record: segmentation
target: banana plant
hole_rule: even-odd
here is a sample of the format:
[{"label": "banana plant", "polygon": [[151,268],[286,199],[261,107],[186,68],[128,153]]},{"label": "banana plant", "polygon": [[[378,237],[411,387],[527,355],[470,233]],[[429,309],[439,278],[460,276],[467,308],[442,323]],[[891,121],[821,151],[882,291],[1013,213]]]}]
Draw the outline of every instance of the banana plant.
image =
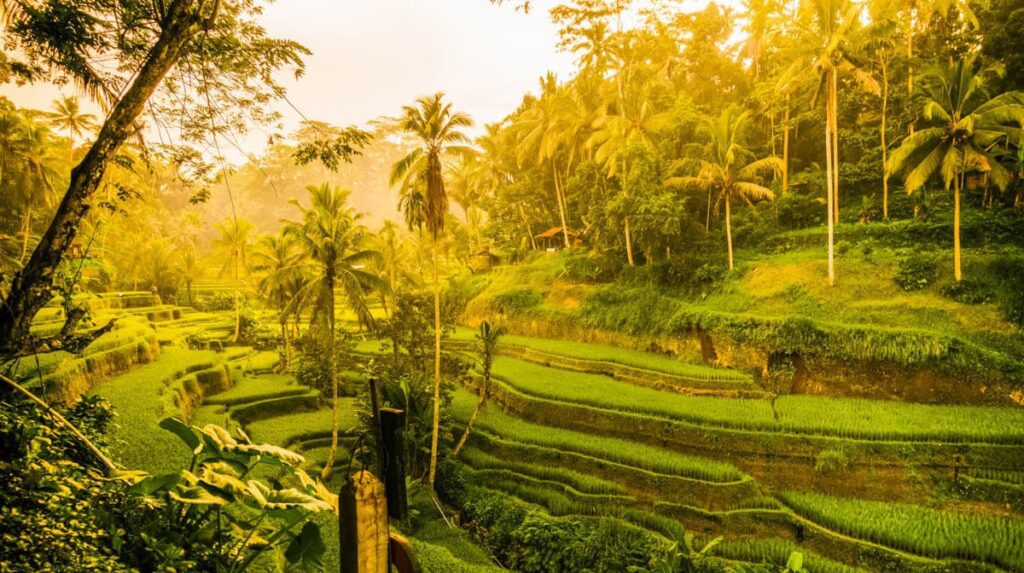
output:
[{"label": "banana plant", "polygon": [[[216,570],[231,573],[247,571],[262,557],[274,556],[286,571],[321,571],[325,548],[319,527],[310,518],[314,513],[337,510],[337,498],[320,482],[298,467],[305,461],[300,454],[270,444],[255,444],[240,427],[234,435],[222,427],[214,425],[190,426],[175,418],[165,418],[159,426],[177,435],[192,452],[188,467],[172,473],[149,475],[142,472],[122,472],[117,478],[133,483],[128,492],[145,499],[146,504],[175,524],[178,531],[189,532],[180,538],[151,549],[151,553],[177,559],[183,554],[212,556]],[[279,472],[270,484],[254,477],[260,465]]]}]

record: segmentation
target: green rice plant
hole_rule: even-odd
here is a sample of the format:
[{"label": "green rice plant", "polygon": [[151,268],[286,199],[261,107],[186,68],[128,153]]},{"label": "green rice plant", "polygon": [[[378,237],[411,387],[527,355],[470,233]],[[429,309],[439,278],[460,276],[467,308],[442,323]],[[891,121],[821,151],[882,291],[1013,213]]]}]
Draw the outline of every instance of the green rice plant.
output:
[{"label": "green rice plant", "polygon": [[584,493],[559,481],[544,479],[535,477],[504,469],[484,469],[466,468],[470,473],[485,482],[496,481],[500,482],[509,481],[549,489],[562,494],[569,499],[576,503],[589,505],[594,504],[628,505],[635,501],[633,497],[621,494]]},{"label": "green rice plant", "polygon": [[[271,443],[287,447],[294,443],[312,438],[330,435],[332,424],[332,411],[326,408],[314,411],[291,414],[256,421],[247,425],[246,429],[254,440],[264,443]],[[354,398],[339,398],[339,425],[342,430],[348,430],[356,427],[358,420],[358,415]]]},{"label": "green rice plant", "polygon": [[[571,452],[576,452],[617,463],[651,471],[715,482],[734,482],[744,478],[743,474],[730,464],[683,454],[621,439],[599,436],[530,423],[506,415],[493,408],[478,418],[476,427],[482,431],[497,435],[504,439]],[[474,399],[468,391],[460,389],[454,395],[451,407],[452,415],[461,420],[467,420],[474,406]]]},{"label": "green rice plant", "polygon": [[968,468],[965,473],[971,477],[993,481],[997,481],[1024,487],[1024,472],[1019,471],[1001,470],[995,470],[983,468]]},{"label": "green rice plant", "polygon": [[203,400],[205,404],[218,404],[228,406],[233,406],[261,400],[306,393],[310,390],[307,387],[297,384],[291,376],[279,374],[262,374],[255,376],[249,376],[241,377],[232,388]]},{"label": "green rice plant", "polygon": [[240,423],[246,426],[257,420],[272,419],[283,414],[314,411],[320,408],[321,403],[319,390],[308,390],[304,393],[269,398],[236,406],[232,410],[232,417]]},{"label": "green rice plant", "polygon": [[[503,337],[499,348],[509,346],[517,347],[580,360],[612,363],[652,372],[661,373],[698,380],[713,380],[749,382],[751,377],[745,373],[683,362],[671,356],[601,344],[513,335],[509,334]],[[452,341],[472,341],[474,330],[466,328],[458,328],[451,336]]]},{"label": "green rice plant", "polygon": [[468,563],[456,556],[446,547],[432,543],[425,542],[413,537],[410,541],[418,563],[424,573],[489,573],[503,571],[496,566],[484,564]]},{"label": "green rice plant", "polygon": [[625,490],[619,484],[593,476],[574,471],[561,467],[518,462],[511,460],[500,459],[473,447],[468,447],[461,453],[460,460],[477,470],[488,469],[508,470],[516,473],[534,478],[561,483],[581,492],[591,494],[624,494]]},{"label": "green rice plant", "polygon": [[727,539],[715,546],[712,555],[730,560],[772,565],[778,567],[784,567],[793,551],[800,552],[803,556],[805,570],[817,573],[864,573],[864,570],[842,564],[809,552],[798,544],[791,541],[775,538],[767,539],[753,539],[733,540]]},{"label": "green rice plant", "polygon": [[498,490],[528,503],[540,506],[547,510],[551,515],[558,516],[580,515],[589,516],[603,515],[603,511],[615,503],[624,504],[629,500],[613,498],[603,499],[599,496],[584,500],[576,498],[569,494],[552,488],[547,484],[521,479],[521,476],[474,472],[479,483],[488,489]]},{"label": "green rice plant", "polygon": [[1024,518],[938,510],[907,504],[839,498],[815,493],[785,492],[780,495],[782,501],[800,515],[827,528],[868,541],[936,559],[962,559],[982,562],[1013,570],[1024,570]]},{"label": "green rice plant", "polygon": [[98,384],[91,392],[106,398],[113,406],[117,415],[111,435],[110,455],[126,467],[141,469],[154,474],[170,472],[185,467],[189,460],[189,452],[181,447],[180,440],[171,433],[161,430],[158,425],[165,413],[163,393],[168,383],[187,375],[192,371],[200,371],[211,367],[219,358],[216,353],[209,351],[193,351],[169,346],[159,354],[154,361]]},{"label": "green rice plant", "polygon": [[915,441],[977,442],[1018,444],[1024,441],[1024,408],[953,405],[930,405],[901,402],[802,395],[783,396],[776,401],[774,413],[768,400],[742,399],[682,395],[641,387],[599,375],[564,371],[506,357],[495,358],[493,373],[495,379],[525,394],[546,399],[618,411],[651,415],[662,418],[737,429],[782,432],[823,434],[846,438]]}]

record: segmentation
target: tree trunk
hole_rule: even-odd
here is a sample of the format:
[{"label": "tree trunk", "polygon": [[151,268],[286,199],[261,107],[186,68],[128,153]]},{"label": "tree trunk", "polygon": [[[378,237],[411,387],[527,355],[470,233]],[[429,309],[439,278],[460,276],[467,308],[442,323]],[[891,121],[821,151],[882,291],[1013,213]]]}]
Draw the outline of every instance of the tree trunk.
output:
[{"label": "tree trunk", "polygon": [[434,366],[433,411],[431,446],[430,462],[428,480],[429,484],[432,488],[435,482],[439,431],[439,424],[441,368],[441,325],[440,302],[440,285],[438,275],[437,248],[437,241],[435,237],[434,244],[433,262],[434,294],[435,349]]},{"label": "tree trunk", "polygon": [[961,188],[961,182],[962,174],[957,174],[954,178],[954,275],[957,282],[962,281],[961,256],[961,240],[960,232],[961,200],[960,196]]},{"label": "tree trunk", "polygon": [[325,480],[330,476],[336,457],[339,439],[338,382],[335,345],[336,327],[335,317],[334,284],[333,275],[328,280],[329,289],[328,306],[329,310],[328,323],[330,330],[328,340],[329,363],[331,376],[332,398],[332,420],[331,447],[327,461],[321,473],[321,478]]},{"label": "tree trunk", "polygon": [[889,194],[887,164],[887,137],[886,133],[887,117],[888,91],[888,83],[887,62],[883,57],[881,62],[882,84],[882,102],[880,132],[880,138],[882,157],[883,179],[883,218],[887,221],[889,217],[888,208],[888,198]]},{"label": "tree trunk", "polygon": [[566,249],[570,249],[570,242],[568,236],[568,229],[566,219],[566,207],[564,201],[564,197],[559,179],[558,170],[553,156],[551,162],[552,172],[556,195],[556,199],[558,203],[560,218],[563,231],[564,244]]},{"label": "tree trunk", "polygon": [[526,229],[527,234],[530,240],[531,245],[533,250],[538,250],[538,246],[535,238],[532,232],[530,225],[529,220],[521,204],[519,204],[518,207]]},{"label": "tree trunk", "polygon": [[[831,105],[827,104],[826,109],[825,134],[826,166],[827,222],[828,281],[830,286],[835,284],[834,255],[834,231],[833,218],[834,214],[833,207],[834,198],[833,185],[833,167],[831,123]],[[830,94],[826,99],[830,102]]]},{"label": "tree trunk", "polygon": [[634,260],[630,227],[628,216],[624,222],[624,231],[626,244],[628,264],[631,266],[634,266]]},{"label": "tree trunk", "polygon": [[291,353],[288,331],[287,318],[283,315],[280,324],[282,337],[282,341],[285,354],[285,370],[290,369]]},{"label": "tree trunk", "polygon": [[30,238],[31,226],[31,213],[32,209],[30,203],[25,209],[25,213],[22,225],[22,233],[23,237],[21,254],[19,260],[19,264],[24,265],[25,259],[28,253],[28,247]]},{"label": "tree trunk", "polygon": [[[237,343],[240,338],[240,299],[238,283],[240,279],[239,274],[238,261],[240,254],[235,252],[234,271],[234,299],[235,321],[234,334],[232,340],[233,343]],[[236,230],[237,228],[237,220],[236,222]]]},{"label": "tree trunk", "polygon": [[781,195],[785,195],[788,191],[789,179],[789,142],[790,132],[789,128],[790,114],[789,96],[787,95],[784,113],[783,128],[783,165],[782,180]]},{"label": "tree trunk", "polygon": [[733,254],[733,246],[731,232],[731,202],[728,196],[725,199],[725,217],[727,237],[728,259],[729,270],[732,271],[734,267]]},{"label": "tree trunk", "polygon": [[831,97],[832,119],[832,152],[833,174],[834,180],[833,184],[834,202],[834,224],[838,225],[840,221],[839,194],[839,165],[840,167],[839,154],[838,117],[838,97],[837,70],[834,66],[831,71]]},{"label": "tree trunk", "polygon": [[5,305],[0,306],[0,355],[17,347],[19,341],[29,333],[32,317],[52,298],[51,287],[54,273],[64,254],[74,241],[81,221],[91,208],[90,200],[100,184],[108,164],[123,143],[134,130],[137,119],[151,96],[164,77],[179,59],[181,51],[199,29],[201,18],[193,2],[178,0],[168,3],[159,38],[150,50],[144,63],[121,98],[114,106],[82,161],[72,170],[68,188],[47,230],[24,268],[16,274]]},{"label": "tree trunk", "polygon": [[459,453],[467,441],[474,423],[485,402],[485,395],[482,389],[477,404],[472,414],[462,435],[456,445],[451,456],[457,457]]}]

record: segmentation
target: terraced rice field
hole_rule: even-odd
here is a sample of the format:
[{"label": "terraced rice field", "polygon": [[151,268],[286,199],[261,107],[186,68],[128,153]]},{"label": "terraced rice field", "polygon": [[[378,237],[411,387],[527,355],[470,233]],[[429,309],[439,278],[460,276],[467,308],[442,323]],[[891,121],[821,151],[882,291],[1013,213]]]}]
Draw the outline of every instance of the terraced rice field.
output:
[{"label": "terraced rice field", "polygon": [[[458,460],[476,486],[496,491],[554,515],[619,520],[667,537],[689,530],[704,538],[725,536],[713,554],[730,561],[784,565],[790,551],[802,550],[808,571],[832,573],[884,570],[983,570],[987,567],[1024,572],[1024,521],[994,500],[1024,483],[1024,409],[906,403],[791,395],[770,399],[742,395],[691,395],[674,387],[660,387],[610,368],[610,364],[706,390],[710,379],[738,388],[753,385],[750,375],[683,363],[671,357],[603,346],[509,336],[502,341],[536,354],[504,352],[494,361],[495,399],[478,419],[472,437]],[[256,440],[285,446],[304,454],[307,468],[318,472],[327,460],[332,414],[318,393],[298,384],[291,375],[274,373],[277,353],[230,347],[221,352],[183,348],[185,338],[195,333],[215,340],[229,336],[229,316],[186,312],[172,319],[152,315],[138,328],[154,330],[162,348],[151,362],[114,375],[93,389],[113,402],[119,415],[112,454],[127,466],[157,471],[179,467],[189,457],[175,437],[155,427],[163,416],[177,412],[199,425],[209,423],[242,427]],[[822,494],[831,484],[866,479],[885,480],[887,474],[853,473],[845,456],[850,447],[872,452],[875,444],[896,456],[890,464],[908,464],[906,473],[933,496],[948,492],[954,462],[975,488],[999,487],[970,494],[955,508],[927,507],[925,495],[914,503],[871,500]],[[462,533],[426,528],[411,540],[427,571],[496,571],[488,555]],[[456,388],[451,412],[458,425],[468,419],[477,401],[472,389]],[[21,369],[24,376],[55,373],[70,357],[55,353]],[[339,412],[343,433],[359,424],[355,399],[344,398]],[[632,430],[617,432],[613,424],[595,432],[592,416],[627,416]],[[763,436],[738,458],[729,431]],[[762,471],[794,472],[786,488],[774,488],[760,477]],[[680,447],[676,429],[698,435],[705,445],[699,452]],[[1010,456],[998,467],[971,463],[996,459],[972,454],[977,446]],[[98,346],[118,348],[143,330],[126,331]],[[344,437],[335,468],[346,466],[352,440]],[[379,341],[357,341],[356,352],[379,353]],[[748,469],[785,459],[793,465],[751,473]],[[819,454],[809,459],[793,458],[790,443]],[[551,407],[541,423],[517,417]],[[336,536],[336,521],[324,517],[325,536]],[[961,451],[964,459],[946,459],[949,451]],[[466,329],[454,338],[469,340]],[[921,459],[935,466],[913,466]]]}]

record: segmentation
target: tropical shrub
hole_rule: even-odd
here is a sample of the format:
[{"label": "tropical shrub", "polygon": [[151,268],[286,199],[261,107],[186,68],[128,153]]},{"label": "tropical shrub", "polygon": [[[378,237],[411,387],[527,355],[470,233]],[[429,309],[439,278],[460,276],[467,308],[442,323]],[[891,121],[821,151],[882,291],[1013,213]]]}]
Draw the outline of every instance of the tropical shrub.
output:
[{"label": "tropical shrub", "polygon": [[937,274],[937,264],[936,257],[924,255],[912,255],[900,261],[898,269],[893,278],[894,282],[905,291],[913,291],[925,288],[935,281]]},{"label": "tropical shrub", "polygon": [[[324,547],[317,527],[308,520],[312,512],[333,510],[335,497],[295,467],[302,457],[274,446],[252,444],[243,434],[236,440],[220,427],[190,428],[171,418],[161,424],[182,438],[192,453],[190,468],[153,476],[130,471],[105,478],[92,453],[34,404],[24,401],[0,400],[0,525],[0,558],[4,571],[179,571],[216,572],[249,570],[265,555],[278,554],[291,570],[318,571]],[[99,398],[87,397],[63,415],[101,449],[107,445],[104,433],[113,415],[110,406]],[[252,477],[257,465],[276,470],[280,476],[271,484]]]}]

